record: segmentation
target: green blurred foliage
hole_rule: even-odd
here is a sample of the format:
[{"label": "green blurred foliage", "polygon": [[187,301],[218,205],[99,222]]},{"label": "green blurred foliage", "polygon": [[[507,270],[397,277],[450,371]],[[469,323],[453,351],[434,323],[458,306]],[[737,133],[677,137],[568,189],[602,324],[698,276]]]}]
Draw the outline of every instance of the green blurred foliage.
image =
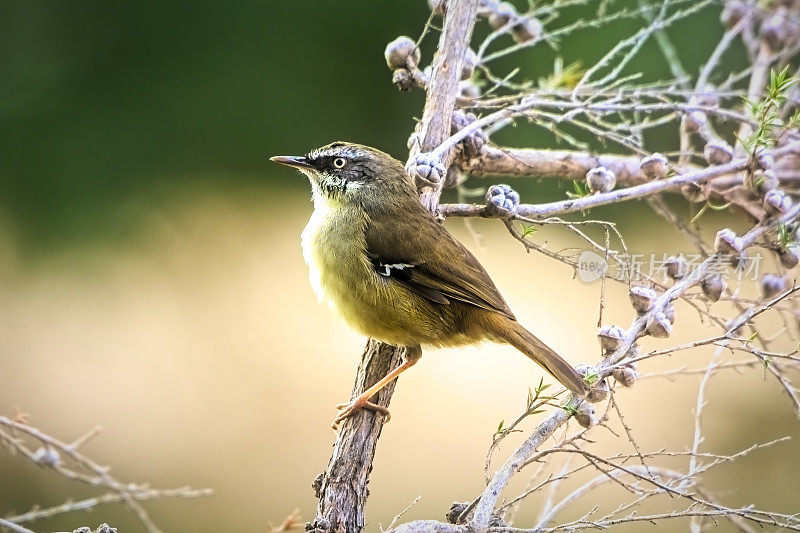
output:
[{"label": "green blurred foliage", "polygon": [[[402,157],[407,136],[423,106],[421,91],[399,94],[392,85],[381,54],[387,41],[400,34],[419,36],[428,14],[426,2],[384,3],[349,0],[335,2],[195,1],[106,2],[99,0],[0,2],[0,200],[0,223],[12,233],[23,257],[77,243],[124,242],[135,237],[137,224],[146,213],[169,208],[169,200],[199,187],[226,190],[247,187],[303,186],[266,165],[267,155],[299,152],[341,138],[378,146]],[[549,73],[556,56],[590,65],[621,38],[635,31],[640,22],[627,20],[600,30],[579,33],[562,41],[558,52],[544,45],[503,59],[493,66],[499,73],[519,65],[532,80]],[[692,34],[692,39],[675,39],[690,72],[695,72],[721,32],[714,8],[682,24],[681,33]],[[552,136],[540,129],[521,124],[496,136],[497,141],[514,145],[552,146]],[[667,78],[669,71],[651,42],[631,68],[645,70],[649,79]],[[434,32],[425,42],[423,61],[429,62],[438,35]],[[542,185],[530,184],[520,188],[542,197]],[[566,17],[591,16],[588,8],[571,10]],[[548,186],[543,195],[564,196]],[[479,23],[476,34],[485,34],[488,26]]]},{"label": "green blurred foliage", "polygon": [[412,125],[411,114],[420,108],[422,95],[399,98],[383,63],[382,50],[391,35],[419,31],[427,11],[423,2],[390,11],[388,4],[351,1],[302,3],[251,1],[229,2],[110,2],[91,0],[63,2],[49,1],[4,2],[0,8],[0,184],[0,195],[6,221],[19,231],[20,242],[37,247],[95,237],[122,237],[133,221],[123,206],[155,200],[161,192],[179,193],[183,187],[204,184],[228,188],[273,177],[266,170],[266,155],[298,152],[340,137],[400,150]]}]

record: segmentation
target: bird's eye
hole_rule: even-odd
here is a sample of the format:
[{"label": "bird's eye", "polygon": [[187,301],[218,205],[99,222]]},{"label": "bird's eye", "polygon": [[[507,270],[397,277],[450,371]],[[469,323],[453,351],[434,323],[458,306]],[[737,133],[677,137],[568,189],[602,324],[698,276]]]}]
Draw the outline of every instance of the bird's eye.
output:
[{"label": "bird's eye", "polygon": [[345,159],[340,157],[338,157],[333,160],[333,166],[338,169],[340,169],[344,167],[346,163]]}]

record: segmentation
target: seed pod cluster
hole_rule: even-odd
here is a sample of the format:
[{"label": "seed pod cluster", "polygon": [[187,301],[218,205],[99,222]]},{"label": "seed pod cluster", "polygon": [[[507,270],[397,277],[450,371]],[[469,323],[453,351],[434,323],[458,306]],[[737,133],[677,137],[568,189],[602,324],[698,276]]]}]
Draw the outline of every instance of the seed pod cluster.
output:
[{"label": "seed pod cluster", "polygon": [[647,332],[654,337],[661,338],[669,337],[673,330],[672,322],[669,319],[664,312],[656,312],[647,321],[646,328]]},{"label": "seed pod cluster", "polygon": [[725,6],[721,14],[721,20],[726,27],[726,28],[731,29],[742,20],[749,10],[748,4],[742,0],[733,0],[725,3]]},{"label": "seed pod cluster", "polygon": [[684,115],[682,121],[682,128],[685,132],[690,134],[699,132],[707,123],[707,117],[705,112],[697,110],[694,110]]},{"label": "seed pod cluster", "polygon": [[691,202],[706,202],[706,195],[703,189],[699,184],[695,183],[687,183],[681,187],[681,192],[685,198]]},{"label": "seed pod cluster", "polygon": [[426,153],[420,153],[407,164],[406,170],[418,186],[436,186],[445,176],[445,170],[444,166],[440,160]]},{"label": "seed pod cluster", "polygon": [[463,61],[462,66],[461,77],[460,75],[461,80],[467,80],[472,78],[474,72],[478,65],[478,58],[474,51],[470,48],[467,48]]},{"label": "seed pod cluster", "polygon": [[520,199],[518,193],[507,185],[501,184],[491,186],[488,190],[486,196],[486,202],[487,210],[498,217],[508,219],[516,215]]},{"label": "seed pod cluster", "polygon": [[741,238],[737,236],[735,232],[728,228],[724,228],[717,233],[715,239],[715,252],[722,254],[740,254],[743,250],[743,244]]},{"label": "seed pod cluster", "polygon": [[541,38],[543,31],[543,24],[537,19],[519,15],[517,11],[513,5],[507,2],[500,2],[489,16],[488,20],[491,27],[495,30],[499,30],[511,23],[510,29],[512,36],[517,42],[522,43],[533,41]]},{"label": "seed pod cluster", "polygon": [[792,206],[792,198],[782,190],[777,188],[767,192],[764,197],[764,205],[765,213],[769,216],[779,216],[785,214]]},{"label": "seed pod cluster", "polygon": [[593,405],[587,401],[580,400],[573,413],[573,415],[579,425],[585,428],[589,428],[597,424],[598,422],[595,409]]},{"label": "seed pod cluster", "polygon": [[37,449],[33,454],[33,460],[41,465],[54,468],[61,465],[61,458],[59,452],[51,446],[47,445]]},{"label": "seed pod cluster", "polygon": [[616,178],[614,172],[602,166],[600,166],[589,170],[586,174],[586,181],[590,189],[594,193],[607,192],[612,191],[616,183]]},{"label": "seed pod cluster", "polygon": [[393,72],[393,84],[401,90],[406,91],[413,87],[415,83],[413,76],[409,69],[416,69],[421,57],[419,48],[415,42],[410,38],[406,36],[401,36],[387,44],[384,54],[387,65]]},{"label": "seed pod cluster", "polygon": [[782,266],[787,269],[792,269],[796,267],[800,264],[800,244],[796,243],[791,243],[783,248],[781,248],[778,254]]},{"label": "seed pod cluster", "polygon": [[625,333],[623,329],[616,325],[608,325],[599,328],[597,334],[602,350],[606,353],[610,353],[617,349]]},{"label": "seed pod cluster", "polygon": [[642,286],[632,286],[629,293],[632,305],[637,312],[637,313],[642,314],[647,312],[652,309],[654,303],[657,297],[657,294],[655,290],[651,288]]},{"label": "seed pod cluster", "polygon": [[625,387],[632,387],[637,379],[638,377],[638,372],[635,363],[630,363],[623,366],[617,367],[612,370],[612,376],[619,384]]},{"label": "seed pod cluster", "polygon": [[765,299],[769,299],[774,297],[786,290],[786,281],[784,277],[774,274],[765,274],[760,278],[760,283],[762,294]]},{"label": "seed pod cluster", "polygon": [[589,402],[594,403],[600,402],[606,399],[610,391],[610,389],[605,379],[603,379],[594,384],[591,389],[587,394],[586,398]]},{"label": "seed pod cluster", "polygon": [[723,141],[719,140],[707,142],[704,148],[704,156],[707,162],[711,165],[721,165],[729,163],[732,161],[734,153],[732,147]]},{"label": "seed pod cluster", "polygon": [[643,174],[650,180],[662,179],[666,177],[669,163],[666,157],[659,153],[655,153],[641,160],[640,165]]},{"label": "seed pod cluster", "polygon": [[391,70],[403,69],[410,66],[414,67],[418,65],[420,58],[420,50],[414,41],[410,38],[406,36],[401,36],[387,44],[385,51],[385,57],[387,65]]},{"label": "seed pod cluster", "polygon": [[728,285],[720,275],[712,275],[703,279],[701,286],[702,291],[710,302],[717,302]]},{"label": "seed pod cluster", "polygon": [[664,265],[667,274],[671,279],[676,280],[682,279],[688,273],[688,265],[682,254],[678,256],[670,256],[665,260]]},{"label": "seed pod cluster", "polygon": [[[480,129],[472,132],[458,144],[465,158],[470,159],[478,156],[488,139],[485,133]],[[466,113],[460,110],[456,110],[453,114],[452,119],[451,133],[455,133],[465,128],[477,120],[477,117],[472,113]]]}]

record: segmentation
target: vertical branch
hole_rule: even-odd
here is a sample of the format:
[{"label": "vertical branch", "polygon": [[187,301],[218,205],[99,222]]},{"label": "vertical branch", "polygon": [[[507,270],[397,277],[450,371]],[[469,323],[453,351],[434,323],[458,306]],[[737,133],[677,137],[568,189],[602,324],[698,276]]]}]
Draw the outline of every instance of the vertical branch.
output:
[{"label": "vertical branch", "polygon": [[[313,483],[319,502],[315,521],[306,525],[306,530],[316,532],[357,533],[363,530],[365,523],[364,509],[368,495],[367,486],[377,443],[386,418],[383,414],[365,409],[344,421],[337,437],[327,469]],[[353,398],[360,394],[383,377],[402,362],[405,349],[395,347],[370,339],[365,347],[352,393]],[[396,380],[376,394],[375,403],[388,408],[395,386]]]},{"label": "vertical branch", "polygon": [[[313,484],[319,501],[316,519],[305,527],[308,532],[360,533],[365,527],[364,509],[368,495],[367,485],[378,440],[385,420],[384,415],[362,409],[357,415],[345,420],[336,441],[327,469]],[[456,100],[463,61],[477,14],[478,0],[464,0],[450,3],[444,23],[444,28],[433,64],[431,80],[421,123],[417,131],[417,143],[411,149],[411,158],[422,151],[431,151],[450,136],[452,115]],[[356,396],[383,377],[402,362],[405,349],[391,346],[370,339],[365,348],[358,371],[352,397]],[[422,191],[421,202],[432,210],[436,209],[444,178],[435,186]],[[384,388],[377,396],[376,403],[388,408],[396,382]],[[449,167],[452,157],[449,153],[445,157],[444,166]]]},{"label": "vertical branch", "polygon": [[[410,159],[414,158],[419,152],[431,152],[450,136],[452,115],[458,93],[458,89],[464,57],[468,47],[477,14],[479,0],[462,0],[448,3],[443,30],[432,66],[431,80],[428,88],[426,101],[421,122],[417,129],[416,142],[411,148]],[[421,192],[421,203],[434,213],[446,178],[446,172],[435,185],[424,187]],[[448,169],[452,160],[452,150],[448,150],[442,161],[444,168]]]}]

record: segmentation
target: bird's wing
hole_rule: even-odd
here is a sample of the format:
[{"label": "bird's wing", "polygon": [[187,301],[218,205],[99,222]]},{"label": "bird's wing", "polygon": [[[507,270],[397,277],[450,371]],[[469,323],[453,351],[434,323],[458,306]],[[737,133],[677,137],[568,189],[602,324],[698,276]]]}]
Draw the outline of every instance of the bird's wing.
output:
[{"label": "bird's wing", "polygon": [[418,216],[404,217],[400,224],[392,217],[373,217],[367,226],[365,235],[368,254],[378,274],[394,279],[418,294],[434,302],[448,306],[451,300],[459,300],[515,319],[513,314],[489,276],[477,259],[460,243],[432,216],[421,208]]}]

